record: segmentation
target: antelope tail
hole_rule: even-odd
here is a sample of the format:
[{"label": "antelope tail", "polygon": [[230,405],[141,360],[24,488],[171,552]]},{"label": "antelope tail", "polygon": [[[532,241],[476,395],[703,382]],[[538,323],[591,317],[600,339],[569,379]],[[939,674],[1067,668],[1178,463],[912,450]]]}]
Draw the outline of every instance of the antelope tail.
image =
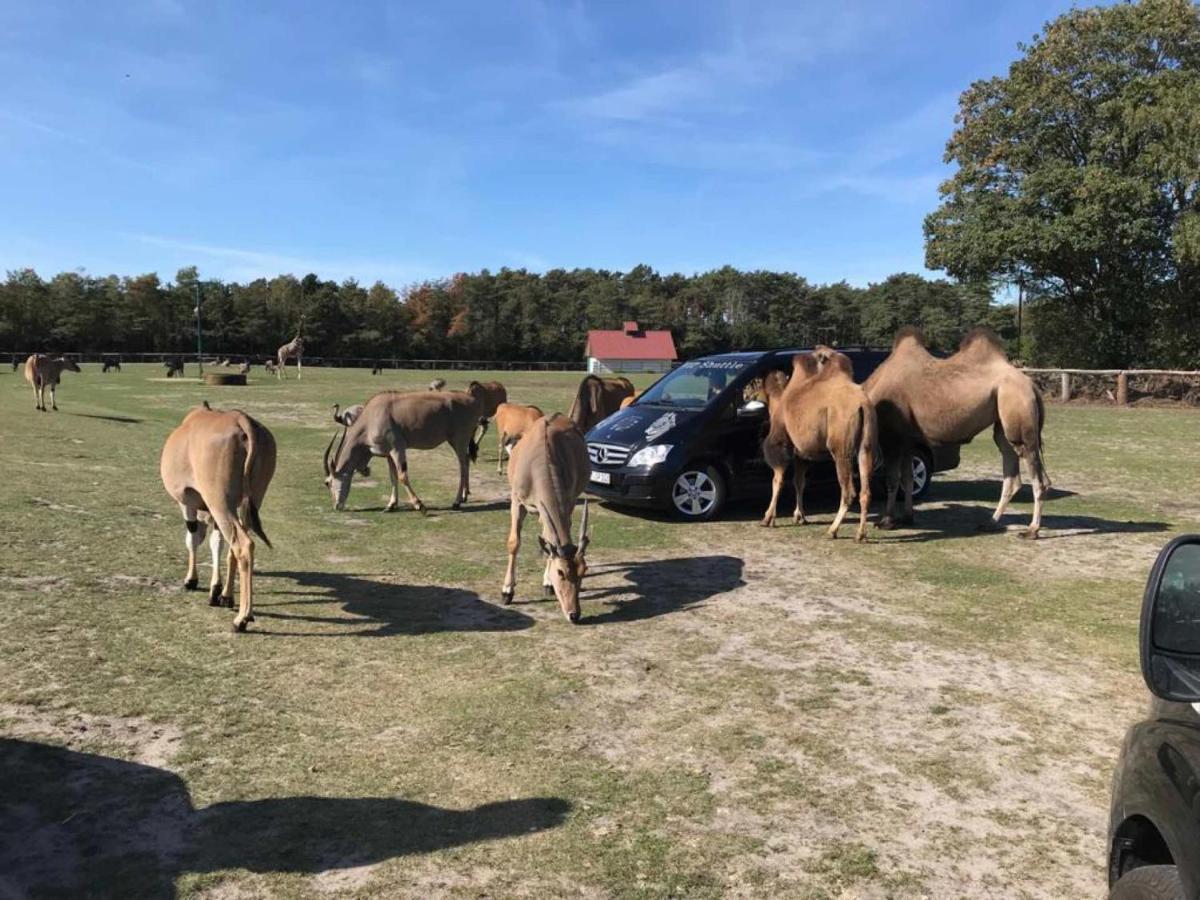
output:
[{"label": "antelope tail", "polygon": [[247,421],[242,426],[247,439],[247,450],[243,473],[244,509],[241,516],[242,520],[241,524],[259,536],[268,548],[273,548],[270,540],[265,533],[261,521],[257,507],[249,497],[249,489],[256,452],[256,442],[253,424]]}]

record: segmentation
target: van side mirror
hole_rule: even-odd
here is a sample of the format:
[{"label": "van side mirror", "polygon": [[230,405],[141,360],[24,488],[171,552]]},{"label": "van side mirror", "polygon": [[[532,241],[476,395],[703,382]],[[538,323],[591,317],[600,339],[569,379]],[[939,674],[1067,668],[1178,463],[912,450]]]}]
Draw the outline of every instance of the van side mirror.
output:
[{"label": "van side mirror", "polygon": [[750,400],[737,409],[737,418],[755,418],[764,414],[766,409],[766,404],[759,400]]},{"label": "van side mirror", "polygon": [[1176,537],[1160,553],[1151,572],[1144,597],[1140,628],[1141,662],[1144,678],[1151,692],[1165,700],[1191,703],[1200,701],[1200,533]]}]

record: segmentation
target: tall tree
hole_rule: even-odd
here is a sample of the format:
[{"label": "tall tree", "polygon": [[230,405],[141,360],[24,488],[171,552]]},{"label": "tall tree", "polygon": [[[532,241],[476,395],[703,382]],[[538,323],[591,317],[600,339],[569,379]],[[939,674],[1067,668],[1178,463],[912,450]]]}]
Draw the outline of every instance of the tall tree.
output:
[{"label": "tall tree", "polygon": [[1200,9],[1189,0],[1144,0],[1105,7],[1074,10],[1047,24],[1005,76],[977,82],[961,95],[957,128],[947,145],[946,160],[957,164],[957,172],[941,186],[942,204],[925,221],[927,265],[969,280],[993,279],[1021,285],[1036,298],[1035,308],[1052,309],[1073,328],[1058,330],[1057,358],[1121,366],[1152,361],[1200,361],[1197,302],[1200,267],[1200,211],[1197,206],[1200,163]]}]

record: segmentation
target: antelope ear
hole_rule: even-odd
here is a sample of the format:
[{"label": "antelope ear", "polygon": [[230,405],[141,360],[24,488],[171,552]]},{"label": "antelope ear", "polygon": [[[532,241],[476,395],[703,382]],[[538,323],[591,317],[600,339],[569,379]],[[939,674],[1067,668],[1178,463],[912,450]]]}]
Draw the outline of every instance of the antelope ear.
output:
[{"label": "antelope ear", "polygon": [[544,555],[549,556],[557,556],[557,548],[547,542],[540,534],[538,537],[538,541]]}]

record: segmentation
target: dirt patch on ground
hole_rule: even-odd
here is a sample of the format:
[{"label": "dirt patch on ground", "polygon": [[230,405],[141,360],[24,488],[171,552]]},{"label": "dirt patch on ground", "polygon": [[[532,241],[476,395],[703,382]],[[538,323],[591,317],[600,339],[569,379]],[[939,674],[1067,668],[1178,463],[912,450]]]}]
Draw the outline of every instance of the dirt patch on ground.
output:
[{"label": "dirt patch on ground", "polygon": [[71,710],[58,710],[0,703],[0,721],[4,734],[10,737],[48,739],[72,749],[102,745],[109,749],[119,748],[125,758],[148,766],[163,767],[168,765],[182,738],[182,732],[174,727],[134,717],[99,716]]},{"label": "dirt patch on ground", "polygon": [[[1102,892],[1108,775],[1125,724],[1135,716],[1135,686],[1083,661],[1060,662],[1050,648],[1026,646],[1019,655],[973,648],[958,651],[930,646],[925,639],[931,624],[917,615],[895,613],[886,586],[851,554],[817,555],[779,533],[774,553],[748,552],[739,561],[738,584],[728,584],[730,565],[704,556],[612,566],[588,579],[584,614],[613,628],[578,667],[587,673],[589,702],[596,704],[587,733],[562,736],[563,752],[589,749],[624,771],[669,763],[706,781],[716,809],[710,823],[680,822],[681,840],[700,842],[716,834],[752,847],[729,875],[731,884],[817,884],[848,896],[1064,897]],[[662,617],[634,641],[624,625],[649,616]],[[666,572],[662,581],[637,575],[639,568]],[[723,588],[706,594],[701,582]]]}]

